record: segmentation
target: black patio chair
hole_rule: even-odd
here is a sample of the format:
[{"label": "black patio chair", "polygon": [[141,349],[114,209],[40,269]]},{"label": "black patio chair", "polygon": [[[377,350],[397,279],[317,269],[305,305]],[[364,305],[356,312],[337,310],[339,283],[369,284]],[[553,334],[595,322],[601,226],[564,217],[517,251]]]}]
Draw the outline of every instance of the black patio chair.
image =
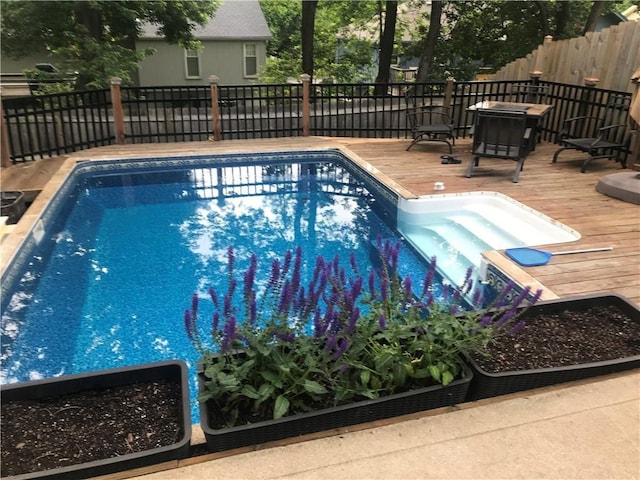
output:
[{"label": "black patio chair", "polygon": [[483,157],[513,160],[517,162],[515,173],[512,182],[517,183],[530,147],[531,128],[526,126],[526,112],[518,112],[480,109],[475,114],[472,156],[465,177],[470,178],[474,167],[479,165],[479,158]]},{"label": "black patio chair", "polygon": [[448,107],[435,105],[424,105],[426,106],[409,107],[406,112],[408,125],[410,126],[413,136],[413,140],[406,150],[410,150],[416,143],[423,141],[441,142],[447,144],[449,148],[449,153],[452,154],[452,145],[455,145],[455,141],[451,116],[451,112]]},{"label": "black patio chair", "polygon": [[587,167],[591,161],[604,158],[614,158],[621,163],[622,167],[626,169],[626,154],[628,149],[629,139],[626,131],[631,95],[611,94],[601,116],[577,116],[565,120],[561,129],[556,138],[556,142],[563,146],[554,153],[551,163],[556,163],[560,152],[571,149],[586,153],[590,156],[582,162],[581,173],[585,172]]},{"label": "black patio chair", "polygon": [[546,103],[549,87],[545,85],[515,84],[511,87],[510,96],[510,101],[518,103],[531,103],[542,104]]}]

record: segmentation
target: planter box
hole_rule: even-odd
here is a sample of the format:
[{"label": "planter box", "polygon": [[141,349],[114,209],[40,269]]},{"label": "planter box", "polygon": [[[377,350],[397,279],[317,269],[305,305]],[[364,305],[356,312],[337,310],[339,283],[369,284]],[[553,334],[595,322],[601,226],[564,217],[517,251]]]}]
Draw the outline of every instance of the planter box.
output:
[{"label": "planter box", "polygon": [[[559,367],[528,370],[491,373],[484,370],[471,358],[467,357],[468,363],[474,374],[470,388],[468,400],[477,400],[550,385],[583,379],[608,374],[640,367],[640,354],[632,357]],[[541,302],[532,306],[523,318],[546,313],[552,314],[567,310],[579,312],[592,307],[615,306],[628,316],[632,321],[640,323],[640,309],[623,296],[612,294],[603,294],[552,300]]]},{"label": "planter box", "polygon": [[185,458],[189,455],[191,434],[191,419],[187,367],[183,361],[164,361],[133,366],[65,376],[49,379],[5,385],[0,388],[1,403],[5,404],[13,401],[34,400],[50,397],[56,397],[90,391],[161,380],[167,380],[181,385],[182,398],[180,415],[184,434],[172,445],[153,449],[75,465],[8,477],[14,480],[32,478],[63,479],[78,479],[108,474],[177,459]]},{"label": "planter box", "polygon": [[[214,410],[206,403],[200,403],[200,422],[210,451],[214,452],[252,445],[363,423],[461,403],[465,400],[472,376],[471,371],[464,365],[463,378],[455,380],[445,387],[438,385],[423,388],[370,400],[366,400],[331,408],[245,425],[216,430],[209,426]],[[202,374],[199,374],[199,387],[202,391],[204,379]]]},{"label": "planter box", "polygon": [[2,216],[7,216],[8,218],[7,224],[15,224],[19,220],[26,210],[26,204],[23,193],[19,191],[8,191],[4,192],[0,192],[1,201],[0,214]]}]

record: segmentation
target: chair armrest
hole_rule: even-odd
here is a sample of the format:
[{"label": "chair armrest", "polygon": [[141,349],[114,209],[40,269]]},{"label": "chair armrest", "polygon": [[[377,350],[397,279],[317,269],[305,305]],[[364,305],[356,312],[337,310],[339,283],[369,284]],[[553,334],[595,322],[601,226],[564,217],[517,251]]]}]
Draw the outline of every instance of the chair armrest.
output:
[{"label": "chair armrest", "polygon": [[578,120],[587,120],[585,119],[599,120],[599,118],[594,116],[578,116],[574,117],[568,118],[563,121],[563,124],[567,124],[572,123]]}]

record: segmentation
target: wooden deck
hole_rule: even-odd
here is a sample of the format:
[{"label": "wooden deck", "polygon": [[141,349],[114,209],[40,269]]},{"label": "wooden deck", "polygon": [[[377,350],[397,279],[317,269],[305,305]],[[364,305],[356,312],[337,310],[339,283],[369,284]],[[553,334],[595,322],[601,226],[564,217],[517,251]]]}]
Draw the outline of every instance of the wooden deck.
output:
[{"label": "wooden deck", "polygon": [[446,146],[432,143],[420,143],[407,152],[408,140],[298,137],[283,139],[201,142],[103,147],[76,153],[67,158],[47,159],[21,165],[12,166],[2,170],[2,190],[43,191],[13,231],[2,243],[3,254],[0,263],[1,269],[55,189],[52,184],[44,186],[52,177],[59,182],[77,161],[94,159],[256,151],[269,151],[331,147],[345,148],[373,166],[377,176],[399,188],[404,196],[432,194],[434,181],[444,182],[446,188],[443,193],[475,191],[496,191],[507,195],[581,232],[582,237],[576,242],[544,246],[544,250],[557,251],[612,246],[613,251],[554,256],[547,265],[523,269],[510,261],[500,252],[492,252],[489,257],[520,281],[538,281],[554,294],[564,296],[609,291],[621,294],[640,304],[640,207],[600,194],[594,190],[599,177],[620,171],[619,164],[605,160],[594,162],[587,173],[579,173],[581,155],[564,152],[556,165],[549,162],[556,145],[542,143],[528,158],[518,184],[511,183],[515,162],[482,158],[471,179],[463,177],[469,157],[469,140],[459,139],[453,153],[464,161],[461,165],[441,165],[440,155],[446,153]]}]

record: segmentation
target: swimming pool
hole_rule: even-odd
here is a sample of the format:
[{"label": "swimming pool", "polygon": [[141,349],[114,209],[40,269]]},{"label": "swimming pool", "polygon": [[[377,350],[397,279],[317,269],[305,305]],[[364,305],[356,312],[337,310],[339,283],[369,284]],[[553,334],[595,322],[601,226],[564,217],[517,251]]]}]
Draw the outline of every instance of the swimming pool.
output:
[{"label": "swimming pool", "polygon": [[[193,370],[198,359],[182,328],[183,312],[194,290],[202,292],[224,274],[227,247],[233,245],[240,260],[260,247],[265,262],[302,243],[304,254],[348,257],[349,253],[358,252],[358,263],[365,267],[378,257],[371,243],[378,236],[403,240],[397,231],[398,222],[428,223],[424,213],[450,209],[455,203],[446,195],[433,196],[440,206],[430,205],[423,198],[407,201],[372,175],[366,167],[353,162],[336,149],[315,151],[135,159],[78,163],[45,208],[2,274],[2,383],[13,382],[170,358],[184,358]],[[439,253],[409,239],[401,251],[401,271],[414,277],[414,285],[421,282],[425,258]],[[455,245],[455,235],[440,242],[446,250]],[[191,397],[196,399],[194,378]],[[194,421],[198,415],[194,400]]]}]

